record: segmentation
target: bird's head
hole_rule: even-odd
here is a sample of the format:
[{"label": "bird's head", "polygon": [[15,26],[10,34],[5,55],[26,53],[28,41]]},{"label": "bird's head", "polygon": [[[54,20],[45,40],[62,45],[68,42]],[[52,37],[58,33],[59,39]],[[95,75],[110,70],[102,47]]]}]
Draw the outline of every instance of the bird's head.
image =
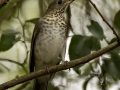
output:
[{"label": "bird's head", "polygon": [[54,11],[60,13],[64,13],[69,5],[71,4],[69,3],[71,3],[75,0],[53,0],[55,1],[51,2],[48,8],[47,12],[52,11]]}]

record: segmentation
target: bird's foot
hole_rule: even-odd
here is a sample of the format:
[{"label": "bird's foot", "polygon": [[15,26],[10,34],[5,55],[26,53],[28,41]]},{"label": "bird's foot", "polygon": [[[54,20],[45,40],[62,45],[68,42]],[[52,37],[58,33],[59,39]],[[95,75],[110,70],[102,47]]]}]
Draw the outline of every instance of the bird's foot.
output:
[{"label": "bird's foot", "polygon": [[62,64],[65,66],[67,66],[68,61],[66,60],[61,62],[63,63]]},{"label": "bird's foot", "polygon": [[[63,61],[62,60],[62,64],[66,67],[68,62],[67,60]],[[70,67],[69,70],[70,72]]]},{"label": "bird's foot", "polygon": [[46,69],[49,74],[50,72],[49,70],[50,66],[51,65],[46,65],[45,68]]}]

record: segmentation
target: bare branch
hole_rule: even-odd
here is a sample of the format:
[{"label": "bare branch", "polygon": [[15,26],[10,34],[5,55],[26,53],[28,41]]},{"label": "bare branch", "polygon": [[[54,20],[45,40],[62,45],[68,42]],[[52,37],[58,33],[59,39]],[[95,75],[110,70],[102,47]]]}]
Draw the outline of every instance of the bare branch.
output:
[{"label": "bare branch", "polygon": [[4,83],[0,85],[0,90],[4,90],[19,84],[33,79],[41,76],[46,75],[51,73],[55,73],[55,72],[71,68],[81,64],[81,65],[86,63],[104,54],[110,51],[119,46],[119,44],[120,43],[116,42],[114,43],[113,43],[106,47],[91,54],[86,56],[79,59],[73,60],[70,62],[68,62],[66,66],[62,64],[53,66],[49,68],[49,73],[45,69],[41,70],[31,73],[25,75],[20,77]]},{"label": "bare branch", "polygon": [[119,36],[116,32],[114,28],[109,24],[100,12],[94,3],[90,0],[89,1],[96,10],[103,20],[110,28],[113,32],[113,35],[114,33],[117,38],[118,42],[120,41],[120,37]]},{"label": "bare branch", "polygon": [[1,62],[0,65],[4,67],[7,71],[10,71],[10,69],[3,64]]},{"label": "bare branch", "polygon": [[23,42],[25,46],[26,52],[26,56],[24,60],[24,63],[22,64],[26,64],[28,56],[29,51],[28,50],[26,42],[25,33],[25,28],[24,30],[25,26],[26,21],[23,25],[22,22],[23,21],[21,21],[19,16],[20,12],[18,9],[18,13],[17,17],[22,27],[23,33]]},{"label": "bare branch", "polygon": [[0,58],[0,61],[5,61],[16,64],[22,67],[25,72],[27,73],[27,71],[23,63],[19,63],[19,62],[13,60]]}]

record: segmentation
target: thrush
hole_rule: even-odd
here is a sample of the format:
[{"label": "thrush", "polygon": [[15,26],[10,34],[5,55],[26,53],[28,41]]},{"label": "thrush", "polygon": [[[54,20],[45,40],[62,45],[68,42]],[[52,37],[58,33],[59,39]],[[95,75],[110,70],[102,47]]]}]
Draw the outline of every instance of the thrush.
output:
[{"label": "thrush", "polygon": [[[64,18],[64,12],[65,12],[67,8],[73,0],[54,0],[49,6],[46,12],[43,17],[39,19],[35,26],[33,33],[31,45],[30,58],[30,72],[32,72],[37,71],[41,69],[45,69],[46,66],[52,66],[60,63],[60,61],[65,59],[65,54],[66,42],[67,28],[68,28]],[[52,76],[52,74],[50,75],[46,75],[38,78],[34,80],[34,89],[32,90],[47,90],[47,86],[48,82]]]}]

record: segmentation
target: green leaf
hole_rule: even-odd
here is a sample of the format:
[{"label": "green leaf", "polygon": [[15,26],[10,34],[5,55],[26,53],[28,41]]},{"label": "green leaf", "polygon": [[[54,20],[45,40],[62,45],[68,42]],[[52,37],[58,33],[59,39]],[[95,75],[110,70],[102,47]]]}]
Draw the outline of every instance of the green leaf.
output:
[{"label": "green leaf", "polygon": [[114,25],[118,30],[119,34],[120,32],[120,9],[116,14],[114,18]]},{"label": "green leaf", "polygon": [[[91,54],[89,53],[93,50],[99,50],[101,48],[100,43],[96,38],[92,36],[88,36],[74,35],[71,40],[71,42],[69,48],[69,54],[70,60],[74,60],[75,59],[80,58],[89,54]],[[79,74],[80,74],[80,72],[79,67],[83,66],[81,65],[78,66],[73,68],[76,73]]]},{"label": "green leaf", "polygon": [[105,37],[102,27],[96,22],[92,20],[91,21],[91,25],[89,26],[87,26],[89,31],[95,36],[93,37],[96,37],[98,39],[103,40]]},{"label": "green leaf", "polygon": [[113,38],[109,43],[110,44],[115,43],[113,42],[117,41],[117,38]]},{"label": "green leaf", "polygon": [[73,67],[73,70],[79,75],[81,75],[81,70],[79,68],[83,65],[80,65]]},{"label": "green leaf", "polygon": [[[120,55],[117,54],[111,54],[111,59],[115,65],[115,66],[118,71],[118,72],[120,71]],[[120,73],[119,74],[120,74]]]},{"label": "green leaf", "polygon": [[[120,50],[120,47],[118,47],[114,49],[109,52],[110,54],[115,53],[119,54]],[[111,44],[116,41],[117,41],[117,38],[114,38],[108,43]]]},{"label": "green leaf", "polygon": [[101,45],[99,40],[96,38],[92,36],[91,36],[89,37],[88,38],[88,42],[91,43],[92,50],[96,51],[101,49]]},{"label": "green leaf", "polygon": [[75,35],[74,35],[71,40],[70,47],[69,45],[69,50],[70,60],[73,60],[84,56],[90,54],[91,50],[91,43],[88,42],[88,37],[87,36]]},{"label": "green leaf", "polygon": [[[91,48],[91,43],[89,43],[88,38],[87,36],[75,35],[74,35],[71,40],[71,42],[69,48],[69,52],[70,60],[74,60],[75,59],[80,58],[89,54],[90,54],[92,47]],[[80,72],[79,67],[81,67],[81,65],[78,66],[73,68],[76,73],[80,75]]]},{"label": "green leaf", "polygon": [[83,84],[83,90],[87,90],[87,86],[89,82],[93,77],[91,74],[90,77],[86,79],[84,83]]},{"label": "green leaf", "polygon": [[100,43],[96,38],[92,36],[88,36],[74,35],[71,40],[70,47],[69,45],[69,50],[70,60],[74,60],[75,59],[80,58],[89,54],[91,54],[89,53],[93,50],[97,50],[101,49],[101,47]]},{"label": "green leaf", "polygon": [[[115,59],[116,59],[117,57],[113,59],[113,57],[112,58],[103,58],[104,64],[102,65],[102,69],[105,73],[108,74],[109,76],[112,77],[112,79],[114,79],[116,81],[117,79],[120,79],[119,75],[120,76],[120,73],[119,72],[120,70],[118,68],[116,68],[116,65],[117,65],[117,67],[119,66],[117,64],[119,64],[119,62],[118,59],[120,60],[120,58],[117,59],[117,61],[114,62]],[[116,63],[118,63],[116,64]]]},{"label": "green leaf", "polygon": [[30,22],[36,24],[36,22],[40,19],[38,18],[33,18],[35,19],[28,20],[25,22]]},{"label": "green leaf", "polygon": [[20,37],[17,37],[16,39],[16,34],[19,33],[12,30],[7,30],[3,32],[1,36],[0,43],[0,51],[6,51],[10,49],[10,47],[11,49],[13,45],[20,40]]}]

